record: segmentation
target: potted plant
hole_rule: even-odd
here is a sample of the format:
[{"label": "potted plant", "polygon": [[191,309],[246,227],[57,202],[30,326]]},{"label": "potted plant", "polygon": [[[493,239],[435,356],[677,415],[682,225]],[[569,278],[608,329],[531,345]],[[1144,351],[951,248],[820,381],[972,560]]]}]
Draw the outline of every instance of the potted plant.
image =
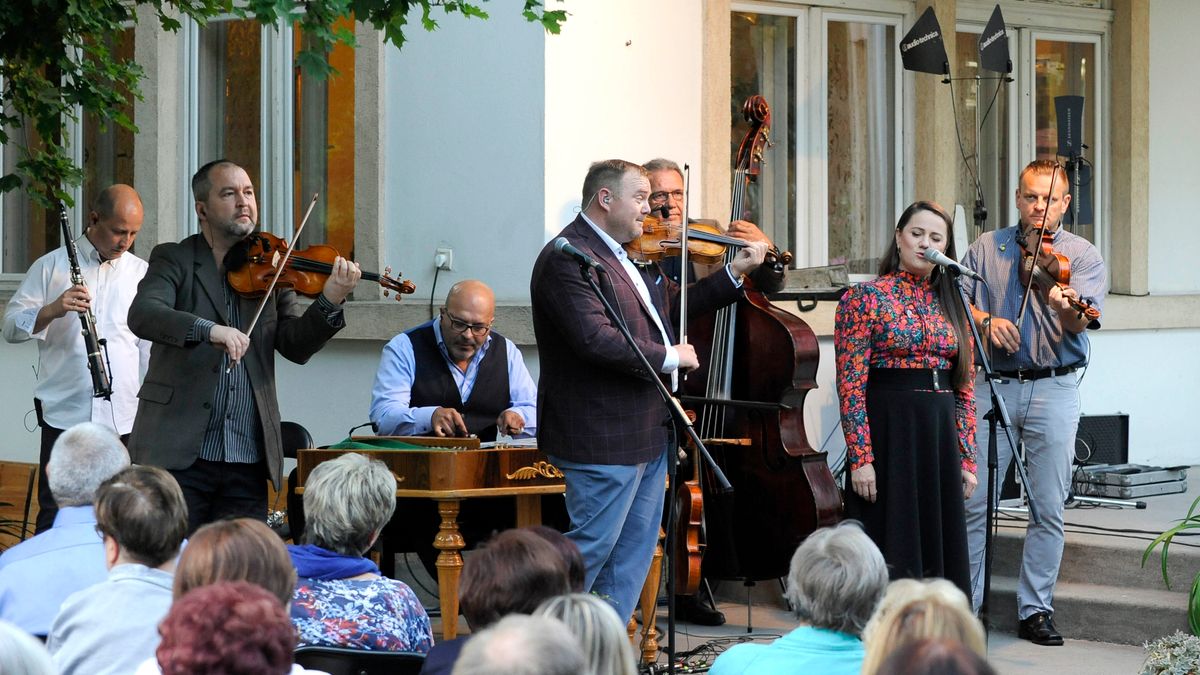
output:
[{"label": "potted plant", "polygon": [[[1200,504],[1200,496],[1191,505],[1185,517],[1179,523],[1163,532],[1153,540],[1143,553],[1142,562],[1143,568],[1156,546],[1163,544],[1160,556],[1162,574],[1165,585],[1170,589],[1170,581],[1168,575],[1168,549],[1176,535],[1189,530],[1200,530],[1200,513],[1196,512]],[[1191,632],[1196,636],[1200,636],[1200,570],[1198,570],[1193,578],[1188,601],[1188,619]]]}]

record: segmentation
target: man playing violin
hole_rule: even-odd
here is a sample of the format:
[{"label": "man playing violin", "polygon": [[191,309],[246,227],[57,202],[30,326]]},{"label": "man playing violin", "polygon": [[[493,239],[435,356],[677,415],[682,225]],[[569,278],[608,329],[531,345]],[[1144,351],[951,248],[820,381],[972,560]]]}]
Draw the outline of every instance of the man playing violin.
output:
[{"label": "man playing violin", "polygon": [[[651,189],[649,201],[652,209],[661,214],[661,210],[666,207],[665,223],[677,226],[682,223],[685,195],[682,171],[677,163],[663,158],[655,158],[642,165],[649,174]],[[725,617],[716,607],[706,581],[696,595],[676,595],[676,609],[678,617],[682,620],[701,625],[715,626],[725,624]],[[784,264],[767,264],[758,267],[749,276],[756,289],[767,293],[776,292],[783,287],[785,276]],[[750,242],[763,242],[769,247],[773,245],[769,238],[754,224],[744,220],[735,220],[730,223],[726,235]],[[679,257],[665,258],[660,264],[663,272],[677,283],[680,278],[680,268]],[[689,281],[711,273],[712,268],[693,263]],[[690,471],[684,470],[683,474],[690,475]]]},{"label": "man playing violin", "polygon": [[[531,281],[533,320],[540,359],[538,445],[565,474],[567,509],[572,523],[568,536],[579,545],[586,564],[585,588],[612,603],[622,620],[630,618],[651,561],[660,525],[671,419],[650,377],[673,378],[679,369],[699,366],[694,347],[676,340],[672,320],[679,307],[679,286],[663,276],[656,265],[636,267],[621,246],[642,234],[642,219],[649,214],[650,181],[643,167],[620,159],[593,163],[582,185],[582,213],[559,234],[600,265],[599,286],[657,372],[647,373],[586,281],[576,261],[558,253],[552,242],[543,249],[534,266]],[[737,300],[741,276],[762,264],[767,244],[755,242],[740,250],[724,271],[713,274],[690,286],[688,312],[698,315]]]},{"label": "man playing violin", "polygon": [[223,159],[201,166],[191,182],[201,232],[176,243],[161,244],[152,251],[149,267],[129,310],[129,326],[136,335],[154,342],[131,436],[130,453],[134,463],[157,465],[170,471],[182,488],[188,507],[189,531],[216,519],[244,516],[266,520],[266,478],[279,488],[282,463],[280,416],[275,387],[274,352],[302,365],[345,325],[342,306],[362,274],[357,264],[338,257],[320,295],[305,309],[291,289],[275,288],[262,303],[261,315],[250,334],[245,334],[259,307],[261,300],[237,296],[226,279],[225,254],[256,230],[257,206],[251,179],[242,167]]},{"label": "man playing violin", "polygon": [[[1061,645],[1064,640],[1053,624],[1053,597],[1063,550],[1063,510],[1069,491],[1080,405],[1078,390],[1079,370],[1086,366],[1090,346],[1084,332],[1090,322],[1073,304],[1091,304],[1098,310],[1107,291],[1106,267],[1095,245],[1059,226],[1071,200],[1066,172],[1055,161],[1035,160],[1021,172],[1016,198],[1019,225],[982,234],[971,247],[963,263],[984,277],[992,289],[962,276],[963,286],[973,304],[973,318],[986,345],[991,348],[992,367],[1001,378],[996,388],[1007,404],[1015,437],[1024,439],[1029,478],[1027,497],[1036,504],[1043,522],[1028,524],[1017,591],[1019,636],[1040,645]],[[1023,261],[1022,237],[1030,251],[1038,250],[1037,231],[1044,224],[1054,250],[1070,259],[1070,278],[1068,286],[1051,285],[1047,292],[1032,292],[1026,301],[1020,271]],[[979,461],[979,486],[966,505],[974,607],[977,611],[983,599],[988,463]],[[1012,460],[1012,451],[1001,431],[997,440],[998,476],[1004,476]],[[978,410],[981,416],[991,409],[988,386],[981,382],[976,386]],[[988,425],[980,423],[977,438],[981,454],[988,443]],[[1028,303],[1018,328],[1023,301]]]},{"label": "man playing violin", "polygon": [[[648,173],[651,186],[650,208],[661,216],[661,210],[666,207],[666,214],[662,219],[666,224],[677,226],[682,224],[685,194],[683,173],[678,164],[668,159],[655,158],[642,165]],[[782,289],[785,279],[785,268],[783,264],[768,264],[757,267],[750,275],[755,289],[765,293],[773,293]],[[769,249],[774,243],[754,224],[743,219],[730,222],[725,235],[750,242],[765,242]],[[675,281],[679,281],[679,259],[667,258],[660,263],[664,273]],[[712,272],[718,266],[710,266],[706,269],[694,264],[689,281]],[[715,221],[704,221],[690,218],[690,222],[715,223]]]}]

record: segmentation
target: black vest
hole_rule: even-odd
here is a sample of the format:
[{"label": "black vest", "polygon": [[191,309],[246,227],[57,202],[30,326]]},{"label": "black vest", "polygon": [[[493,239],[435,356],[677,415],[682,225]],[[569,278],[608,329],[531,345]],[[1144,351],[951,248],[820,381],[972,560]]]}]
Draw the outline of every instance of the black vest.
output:
[{"label": "black vest", "polygon": [[511,398],[507,368],[507,340],[497,333],[493,333],[489,348],[479,365],[478,373],[468,401],[463,402],[453,377],[448,370],[447,361],[438,345],[432,324],[415,328],[407,332],[414,352],[414,376],[409,405],[414,408],[427,406],[450,407],[461,413],[469,431],[485,443],[496,439],[496,421],[501,412],[510,407]]}]

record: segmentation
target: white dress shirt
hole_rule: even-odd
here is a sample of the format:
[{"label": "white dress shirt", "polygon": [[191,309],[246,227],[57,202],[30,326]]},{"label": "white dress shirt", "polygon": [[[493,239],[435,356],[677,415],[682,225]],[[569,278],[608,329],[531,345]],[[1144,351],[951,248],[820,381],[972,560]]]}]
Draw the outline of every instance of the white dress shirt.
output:
[{"label": "white dress shirt", "polygon": [[94,397],[79,314],[72,312],[53,320],[41,332],[33,333],[38,311],[71,287],[69,261],[65,247],[59,247],[36,260],[8,304],[4,317],[3,336],[9,343],[17,343],[32,339],[38,341],[38,362],[34,395],[41,400],[45,423],[60,430],[82,422],[91,421],[108,427],[123,435],[131,431],[137,408],[137,392],[148,365],[150,342],[139,339],[127,327],[127,312],[149,263],[128,252],[113,260],[102,261],[93,245],[85,236],[76,241],[81,271],[90,295],[98,336],[106,341],[108,368],[113,390],[111,403]]}]

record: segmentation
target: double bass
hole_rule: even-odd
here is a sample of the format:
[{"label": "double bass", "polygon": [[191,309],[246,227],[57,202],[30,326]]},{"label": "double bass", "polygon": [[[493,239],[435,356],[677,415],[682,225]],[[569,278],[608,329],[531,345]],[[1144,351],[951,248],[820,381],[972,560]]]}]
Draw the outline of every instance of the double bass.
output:
[{"label": "double bass", "polygon": [[[793,552],[809,533],[840,520],[842,500],[824,454],[810,445],[804,424],[803,405],[807,393],[815,388],[819,354],[816,336],[801,318],[776,307],[748,281],[744,295],[737,303],[689,322],[689,338],[701,358],[701,367],[687,377],[681,399],[697,413],[696,431],[733,486],[733,493],[720,493],[709,468],[700,466],[705,528],[704,575],[712,578],[756,581],[786,576]],[[770,127],[770,109],[764,98],[756,95],[744,102],[743,115],[752,126],[739,147],[735,167],[731,221],[742,218],[748,185],[760,174]],[[734,247],[727,248],[726,263],[737,254]]]}]

